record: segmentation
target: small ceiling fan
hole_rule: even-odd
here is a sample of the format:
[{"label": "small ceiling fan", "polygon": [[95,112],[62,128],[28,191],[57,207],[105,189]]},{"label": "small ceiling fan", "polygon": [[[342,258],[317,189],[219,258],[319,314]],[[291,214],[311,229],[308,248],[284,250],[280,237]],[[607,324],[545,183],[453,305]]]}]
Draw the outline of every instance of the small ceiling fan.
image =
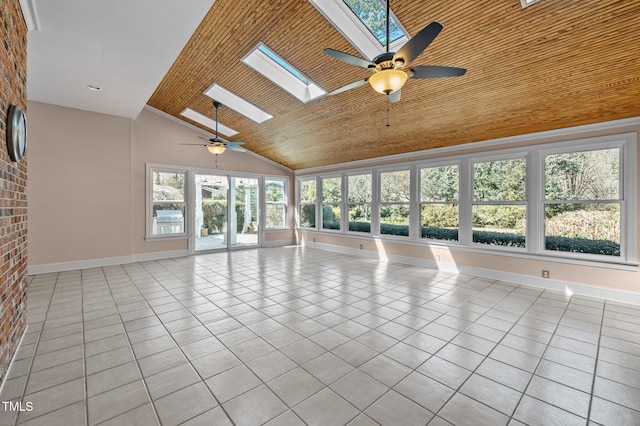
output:
[{"label": "small ceiling fan", "polygon": [[213,100],[213,104],[216,110],[216,120],[215,137],[208,139],[199,135],[199,139],[209,142],[206,144],[200,144],[202,143],[195,144],[181,143],[181,145],[189,145],[204,146],[213,154],[218,155],[223,153],[227,150],[241,152],[246,152],[246,149],[241,147],[245,142],[230,142],[218,136],[218,111],[223,105],[219,102]]},{"label": "small ceiling fan", "polygon": [[419,79],[463,76],[467,69],[447,66],[418,66],[407,68],[409,64],[421,54],[433,41],[444,27],[439,22],[432,22],[421,30],[401,47],[398,52],[389,52],[389,23],[390,17],[389,0],[386,0],[386,52],[377,56],[371,61],[340,51],[330,48],[324,49],[324,53],[334,58],[355,66],[371,70],[374,73],[370,77],[353,82],[328,93],[328,95],[333,95],[364,85],[368,82],[376,92],[386,94],[391,102],[398,102],[401,97],[401,89],[408,78],[415,78]]}]

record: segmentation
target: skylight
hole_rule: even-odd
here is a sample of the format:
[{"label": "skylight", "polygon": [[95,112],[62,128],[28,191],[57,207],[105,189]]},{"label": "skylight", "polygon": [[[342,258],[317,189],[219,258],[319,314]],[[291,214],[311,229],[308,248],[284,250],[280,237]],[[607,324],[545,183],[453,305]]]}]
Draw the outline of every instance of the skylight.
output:
[{"label": "skylight", "polygon": [[[343,0],[344,2],[359,19],[371,32],[374,35],[381,45],[386,46],[386,7],[378,0],[360,1],[362,0]],[[389,23],[390,44],[405,35],[398,26],[394,18],[390,16]]]},{"label": "skylight", "polygon": [[222,87],[215,82],[204,94],[245,116],[260,124],[274,117],[273,116]]},{"label": "skylight", "polygon": [[524,8],[539,1],[540,0],[521,0],[522,7]]},{"label": "skylight", "polygon": [[[189,108],[187,108],[181,112],[181,115],[192,120],[201,124],[215,131],[216,127],[216,121],[208,117]],[[231,137],[239,133],[235,130],[230,128],[218,122],[218,131],[219,133],[228,137]]]},{"label": "skylight", "polygon": [[[386,52],[386,4],[378,0],[309,0],[342,35],[367,59],[371,60],[380,54]],[[391,11],[390,16],[390,51],[396,51],[409,40],[409,36],[395,15]]]},{"label": "skylight", "polygon": [[312,81],[268,47],[262,43],[259,44],[241,59],[243,62],[303,102],[307,102],[317,98],[326,94],[324,90]]}]

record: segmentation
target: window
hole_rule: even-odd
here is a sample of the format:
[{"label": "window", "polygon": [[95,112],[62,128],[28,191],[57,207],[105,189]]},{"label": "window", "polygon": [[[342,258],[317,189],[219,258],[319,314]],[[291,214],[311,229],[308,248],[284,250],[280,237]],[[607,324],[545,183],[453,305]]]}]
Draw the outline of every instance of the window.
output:
[{"label": "window", "polygon": [[[351,170],[339,175],[334,170],[327,176],[306,175],[300,180],[299,203],[301,226],[350,234],[358,233],[361,238],[404,238],[412,242],[449,244],[484,252],[497,250],[513,252],[520,256],[535,255],[539,259],[541,255],[567,261],[598,261],[610,264],[636,265],[637,259],[637,142],[635,133],[622,134],[533,146],[459,155],[399,164],[394,168],[387,166]],[[316,227],[316,215],[322,215],[322,227]]]},{"label": "window", "polygon": [[215,82],[213,85],[204,92],[205,95],[215,100],[260,124],[274,117],[273,116],[224,88]]},{"label": "window", "polygon": [[459,197],[459,165],[448,165],[435,167],[427,167],[420,169],[420,219],[421,223],[420,232],[421,237],[428,239],[458,241],[459,213],[458,201]]},{"label": "window", "polygon": [[411,199],[410,188],[410,170],[401,170],[380,173],[380,199],[379,208],[380,228],[379,230],[380,234],[403,236],[409,236],[410,204]]},{"label": "window", "polygon": [[[382,46],[386,46],[386,6],[379,0],[342,0],[349,8],[376,38]],[[389,27],[390,43],[394,42],[405,35],[403,31],[398,25],[394,17],[390,16],[389,23]]]},{"label": "window", "polygon": [[545,250],[551,250],[612,256],[620,256],[621,238],[621,210],[622,196],[621,185],[620,148],[577,152],[569,152],[546,155],[544,159],[545,179],[544,192],[544,230]]},{"label": "window", "polygon": [[267,178],[265,181],[265,228],[282,228],[286,227],[287,221],[287,204],[285,188],[286,181],[283,179],[271,179]]},{"label": "window", "polygon": [[[386,5],[379,0],[309,0],[342,35],[367,59],[371,60],[380,54],[386,52]],[[391,10],[390,17],[390,51],[396,51],[411,38]]]},{"label": "window", "polygon": [[308,102],[326,94],[324,90],[312,81],[268,47],[262,43],[260,43],[241,59],[243,62],[303,102]]},{"label": "window", "polygon": [[526,223],[526,160],[522,158],[504,160],[476,162],[473,165],[473,195],[472,212],[473,242],[498,246],[525,247]]},{"label": "window", "polygon": [[372,175],[370,174],[349,175],[347,179],[348,203],[347,207],[348,211],[348,230],[355,232],[364,232],[369,233],[371,229],[371,212],[372,190]]},{"label": "window", "polygon": [[330,177],[321,179],[322,185],[322,202],[321,206],[322,218],[322,229],[328,229],[341,230],[341,177]]},{"label": "window", "polygon": [[299,183],[299,226],[305,228],[316,228],[316,201],[317,199],[316,178],[300,180]]},{"label": "window", "polygon": [[150,236],[185,235],[185,215],[186,211],[185,196],[185,187],[186,173],[181,171],[167,171],[151,170],[152,193],[151,202],[151,218]]}]

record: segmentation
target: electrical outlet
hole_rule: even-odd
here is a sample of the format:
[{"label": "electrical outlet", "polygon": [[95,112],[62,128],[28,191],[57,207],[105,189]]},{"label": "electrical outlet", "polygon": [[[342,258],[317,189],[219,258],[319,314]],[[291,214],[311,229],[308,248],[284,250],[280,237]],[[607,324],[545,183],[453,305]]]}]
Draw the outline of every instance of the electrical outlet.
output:
[{"label": "electrical outlet", "polygon": [[549,279],[550,277],[550,271],[548,270],[542,270],[542,278]]},{"label": "electrical outlet", "polygon": [[316,241],[316,239],[314,236],[312,240],[315,244]]},{"label": "electrical outlet", "polygon": [[436,255],[436,261],[440,261],[441,260],[440,255]]},{"label": "electrical outlet", "polygon": [[359,249],[362,250],[363,250],[363,244],[359,244]]}]

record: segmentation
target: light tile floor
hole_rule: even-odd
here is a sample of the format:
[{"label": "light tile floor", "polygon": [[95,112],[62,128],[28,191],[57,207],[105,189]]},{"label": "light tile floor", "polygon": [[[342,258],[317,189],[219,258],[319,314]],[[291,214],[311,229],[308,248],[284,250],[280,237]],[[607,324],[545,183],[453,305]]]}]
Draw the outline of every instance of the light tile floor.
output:
[{"label": "light tile floor", "polygon": [[2,391],[0,400],[29,403],[34,409],[21,412],[0,410],[0,425],[178,425],[442,425],[636,425],[640,424],[640,307],[564,294],[495,281],[310,249],[286,247],[229,252],[29,277],[28,329]]}]

